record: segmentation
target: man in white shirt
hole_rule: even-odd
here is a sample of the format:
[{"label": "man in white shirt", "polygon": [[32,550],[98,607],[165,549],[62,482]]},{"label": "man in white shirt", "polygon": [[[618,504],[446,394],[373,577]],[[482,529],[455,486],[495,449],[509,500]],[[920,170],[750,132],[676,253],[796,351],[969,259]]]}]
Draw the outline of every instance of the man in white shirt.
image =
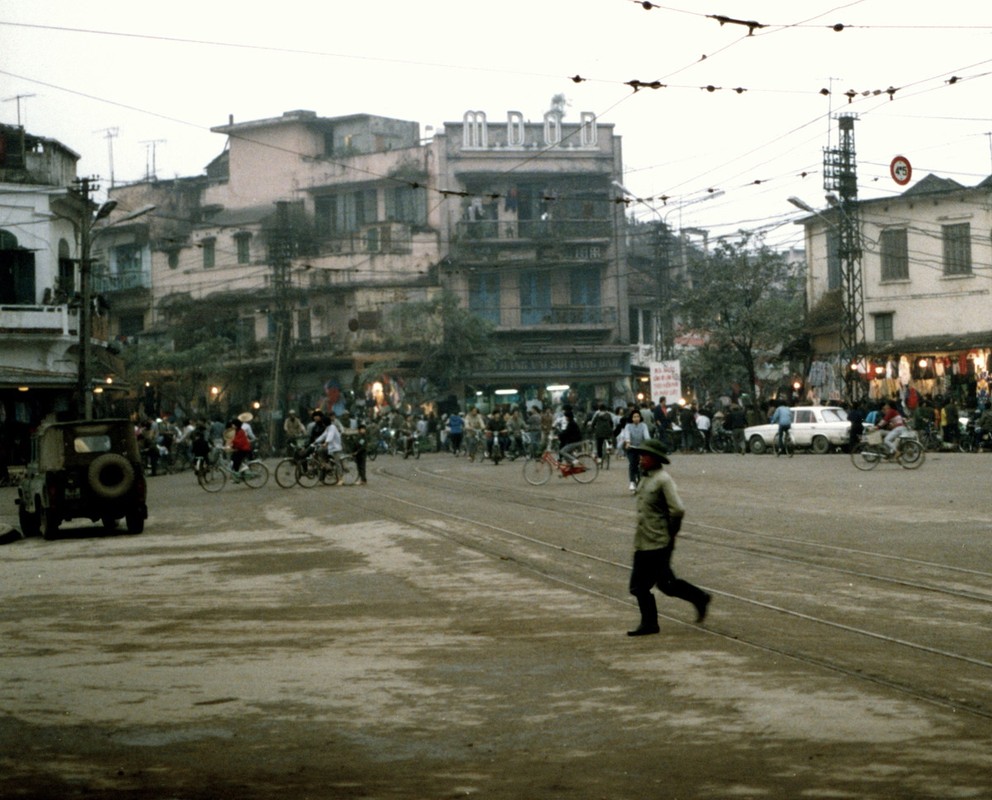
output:
[{"label": "man in white shirt", "polygon": [[316,448],[325,447],[329,458],[334,460],[338,468],[339,478],[336,485],[343,485],[343,468],[341,457],[343,446],[341,431],[336,421],[334,412],[328,412],[329,423],[323,432],[314,441],[312,445]]}]

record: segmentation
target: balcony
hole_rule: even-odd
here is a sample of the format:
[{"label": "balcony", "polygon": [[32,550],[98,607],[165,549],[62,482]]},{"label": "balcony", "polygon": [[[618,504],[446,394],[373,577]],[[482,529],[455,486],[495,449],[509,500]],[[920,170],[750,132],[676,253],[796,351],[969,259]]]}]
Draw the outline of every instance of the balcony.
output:
[{"label": "balcony", "polygon": [[151,278],[150,273],[143,271],[133,271],[129,270],[121,273],[93,275],[94,291],[99,294],[139,289],[151,289]]},{"label": "balcony", "polygon": [[517,220],[463,220],[457,223],[457,237],[459,243],[468,244],[473,242],[510,241],[578,240],[593,239],[609,239],[612,235],[612,222],[606,219],[573,219]]},{"label": "balcony", "polygon": [[547,309],[521,308],[519,325],[501,325],[498,329],[503,331],[514,330],[542,331],[609,330],[617,324],[617,309],[609,307],[574,305],[558,305]]},{"label": "balcony", "polygon": [[66,305],[40,305],[36,306],[18,305],[1,305],[0,310],[0,334],[39,334],[78,335],[78,309],[71,309]]}]

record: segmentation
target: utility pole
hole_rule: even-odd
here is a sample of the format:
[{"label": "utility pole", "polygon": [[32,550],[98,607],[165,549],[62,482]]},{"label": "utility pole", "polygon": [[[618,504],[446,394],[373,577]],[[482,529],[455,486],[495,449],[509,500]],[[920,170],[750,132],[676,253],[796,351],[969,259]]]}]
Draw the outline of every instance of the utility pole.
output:
[{"label": "utility pole", "polygon": [[292,231],[289,216],[289,202],[279,200],[276,204],[276,227],[271,239],[269,255],[272,269],[272,287],[275,299],[275,353],[273,377],[273,399],[270,420],[269,441],[274,444],[278,441],[277,420],[286,418],[286,390],[292,323],[289,301],[291,255],[293,250]]},{"label": "utility pole", "polygon": [[843,310],[840,337],[840,356],[844,365],[845,393],[847,401],[857,401],[863,397],[863,386],[857,371],[859,358],[865,354],[864,294],[861,263],[862,251],[860,217],[857,195],[856,160],[854,142],[854,123],[857,117],[853,114],[842,114],[838,116],[839,140],[837,148],[826,148],[824,152],[824,188],[829,192],[836,192],[839,198],[838,253],[841,264],[841,286]]}]

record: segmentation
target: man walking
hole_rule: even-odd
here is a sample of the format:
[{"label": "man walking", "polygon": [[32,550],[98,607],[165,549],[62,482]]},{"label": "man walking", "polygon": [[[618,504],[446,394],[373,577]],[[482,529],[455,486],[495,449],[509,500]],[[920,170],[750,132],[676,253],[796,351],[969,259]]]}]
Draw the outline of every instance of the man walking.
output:
[{"label": "man walking", "polygon": [[677,578],[672,571],[671,562],[676,536],[680,529],[685,510],[672,478],[661,466],[670,463],[665,449],[659,440],[649,439],[637,446],[643,477],[636,490],[637,522],[635,531],[633,568],[630,580],[630,593],[637,598],[641,619],[639,626],[628,632],[628,636],[640,636],[658,633],[657,604],[651,589],[656,586],[663,594],[685,600],[694,606],[697,613],[696,622],[701,624],[705,619],[711,595],[693,584]]}]

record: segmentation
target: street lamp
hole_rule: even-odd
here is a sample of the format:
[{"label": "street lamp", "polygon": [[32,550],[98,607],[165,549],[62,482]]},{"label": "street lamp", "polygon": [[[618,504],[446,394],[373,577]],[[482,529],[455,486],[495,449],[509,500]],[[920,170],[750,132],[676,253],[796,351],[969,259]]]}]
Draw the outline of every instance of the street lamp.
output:
[{"label": "street lamp", "polygon": [[[108,200],[99,206],[92,216],[87,212],[80,224],[80,306],[78,320],[79,338],[78,385],[79,402],[77,408],[81,419],[92,420],[93,410],[93,399],[90,386],[91,380],[91,350],[92,302],[91,248],[93,240],[106,228],[93,232],[94,225],[111,214],[118,205],[117,200]],[[113,225],[132,220],[156,209],[155,205],[145,205],[114,221]]]}]

